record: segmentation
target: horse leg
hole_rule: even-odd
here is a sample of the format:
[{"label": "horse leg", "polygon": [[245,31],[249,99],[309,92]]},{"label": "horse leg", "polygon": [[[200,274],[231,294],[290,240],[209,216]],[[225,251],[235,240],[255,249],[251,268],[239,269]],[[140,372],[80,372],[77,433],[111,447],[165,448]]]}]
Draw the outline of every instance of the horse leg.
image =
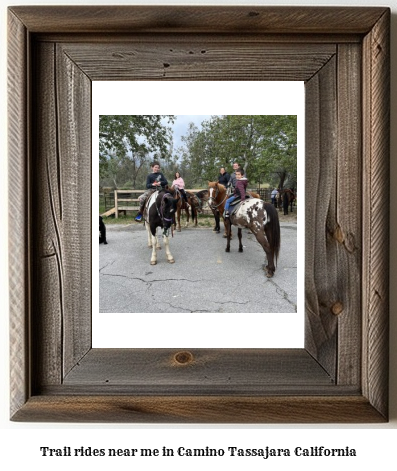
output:
[{"label": "horse leg", "polygon": [[197,227],[198,223],[198,217],[197,212],[194,207],[193,204],[194,204],[193,201],[191,206],[192,212],[192,220],[194,224],[195,227]]},{"label": "horse leg", "polygon": [[186,223],[185,227],[188,227],[190,215],[189,214],[189,209],[187,208],[185,209],[186,217]]},{"label": "horse leg", "polygon": [[[224,217],[223,219],[223,215],[222,217],[224,224],[224,233],[223,237],[226,238],[228,237],[227,232],[226,224],[225,219]],[[230,225],[230,239],[234,238],[233,237],[232,234],[231,223]],[[230,218],[225,218],[228,219]]]},{"label": "horse leg", "polygon": [[177,223],[176,228],[177,226],[177,232],[181,232],[181,222],[180,224],[181,210],[179,206],[177,209],[177,218],[176,216]]},{"label": "horse leg", "polygon": [[170,251],[169,244],[169,237],[164,235],[163,234],[164,246],[165,246],[166,256],[169,263],[174,263],[175,261]]},{"label": "horse leg", "polygon": [[239,246],[239,252],[243,252],[242,237],[242,229],[240,228],[238,228],[238,232]]},{"label": "horse leg", "polygon": [[155,247],[157,250],[161,250],[161,247],[159,239],[157,234],[158,228],[159,227],[156,227],[155,232],[154,238],[155,242]]},{"label": "horse leg", "polygon": [[230,220],[231,219],[227,218],[227,223],[225,220],[225,230],[227,234],[227,245],[225,250],[226,252],[230,252],[230,244],[231,236],[230,238],[231,230],[231,225]]},{"label": "horse leg", "polygon": [[214,226],[213,232],[219,233],[220,231],[220,218],[219,213],[220,212],[216,211],[214,212],[213,212],[215,220],[215,228]]},{"label": "horse leg", "polygon": [[146,222],[145,221],[146,232],[147,230],[148,242],[148,247],[151,248],[152,248],[152,235],[151,233],[149,224]]},{"label": "horse leg", "polygon": [[258,242],[259,242],[266,254],[268,264],[265,266],[266,276],[269,278],[273,277],[275,270],[274,259],[272,251],[269,243],[265,235],[265,233],[263,229],[253,233],[255,234],[255,235]]},{"label": "horse leg", "polygon": [[157,239],[156,235],[151,235],[152,241],[152,254],[150,264],[153,265],[157,264],[157,252],[156,247],[157,243]]}]

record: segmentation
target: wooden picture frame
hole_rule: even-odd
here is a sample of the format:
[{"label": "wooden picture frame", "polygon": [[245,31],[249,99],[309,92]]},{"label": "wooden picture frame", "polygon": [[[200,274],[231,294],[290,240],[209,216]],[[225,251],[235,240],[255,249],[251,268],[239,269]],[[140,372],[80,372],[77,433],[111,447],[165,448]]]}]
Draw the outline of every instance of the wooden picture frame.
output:
[{"label": "wooden picture frame", "polygon": [[[389,119],[389,8],[377,7],[176,7],[93,6],[19,7],[8,9],[9,57],[9,102],[10,264],[11,420],[49,422],[284,423],[370,423],[388,421]],[[91,187],[91,106],[91,80],[305,80],[306,122],[305,349],[193,349],[183,343],[173,349],[91,349]]]}]

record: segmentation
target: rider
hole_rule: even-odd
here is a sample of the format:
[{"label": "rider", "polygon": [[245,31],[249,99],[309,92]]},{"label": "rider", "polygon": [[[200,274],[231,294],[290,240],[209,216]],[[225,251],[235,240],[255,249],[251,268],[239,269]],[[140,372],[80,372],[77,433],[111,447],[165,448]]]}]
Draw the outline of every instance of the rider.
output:
[{"label": "rider", "polygon": [[237,178],[236,177],[236,170],[240,168],[240,166],[238,162],[237,161],[233,163],[233,172],[230,176],[229,181],[227,185],[228,189],[228,194],[230,195],[234,189],[235,187]]},{"label": "rider", "polygon": [[225,167],[221,167],[220,170],[220,172],[218,176],[218,182],[226,187],[228,184],[230,179],[230,175],[226,172]]},{"label": "rider", "polygon": [[146,186],[147,190],[138,198],[140,205],[139,211],[135,219],[136,221],[141,222],[142,218],[144,206],[150,195],[156,191],[161,185],[162,189],[169,184],[165,177],[160,171],[160,162],[155,161],[151,164],[152,172],[147,177]]},{"label": "rider", "polygon": [[182,197],[185,201],[187,207],[189,208],[190,206],[188,203],[187,199],[187,195],[184,186],[185,188],[185,183],[179,172],[176,172],[175,174],[175,178],[172,184],[172,186],[173,186],[178,188],[182,196]]},{"label": "rider", "polygon": [[226,200],[225,205],[225,212],[224,217],[229,217],[229,206],[235,199],[239,197],[243,201],[245,200],[246,190],[248,183],[248,179],[244,175],[244,170],[240,168],[236,169],[235,168],[236,182],[233,195]]},{"label": "rider", "polygon": [[276,206],[276,200],[279,194],[279,192],[277,188],[274,188],[271,193],[271,200],[273,205]]}]

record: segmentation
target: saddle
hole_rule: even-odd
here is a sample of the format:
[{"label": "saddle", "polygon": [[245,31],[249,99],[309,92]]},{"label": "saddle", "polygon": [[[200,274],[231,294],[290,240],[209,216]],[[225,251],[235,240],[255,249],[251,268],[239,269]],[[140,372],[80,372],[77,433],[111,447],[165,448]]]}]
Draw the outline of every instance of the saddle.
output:
[{"label": "saddle", "polygon": [[[241,202],[241,198],[239,197],[237,198],[229,204],[229,215],[232,215],[236,210]],[[253,198],[250,194],[246,193],[245,198],[245,199],[249,199]]]}]

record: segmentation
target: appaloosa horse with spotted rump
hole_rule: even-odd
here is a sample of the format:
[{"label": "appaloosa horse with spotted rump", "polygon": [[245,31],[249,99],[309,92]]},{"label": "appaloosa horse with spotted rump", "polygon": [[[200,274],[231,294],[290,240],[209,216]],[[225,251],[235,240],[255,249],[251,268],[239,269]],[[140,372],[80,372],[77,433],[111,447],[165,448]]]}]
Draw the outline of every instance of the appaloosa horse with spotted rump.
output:
[{"label": "appaloosa horse with spotted rump", "polygon": [[167,190],[156,191],[149,197],[144,209],[143,216],[148,236],[148,247],[152,248],[152,255],[150,263],[152,265],[157,264],[157,254],[156,250],[161,248],[157,235],[157,228],[159,227],[163,228],[163,237],[166,254],[167,259],[169,263],[174,263],[175,261],[170,251],[169,244],[169,235],[170,227],[172,233],[172,225],[175,213],[177,201]]},{"label": "appaloosa horse with spotted rump", "polygon": [[[226,226],[224,216],[223,216],[225,204],[228,197],[231,196],[228,191],[228,188],[218,182],[208,182],[208,189],[202,191],[200,196],[203,200],[208,202],[208,205],[211,209],[214,215],[215,219],[215,227],[213,231],[220,234],[220,218],[222,217],[224,224],[224,233],[223,237],[226,238],[227,236]],[[256,198],[260,199],[259,195],[251,190],[247,190],[247,195]],[[232,238],[232,234],[230,232],[230,238]],[[200,195],[196,192],[196,196]]]},{"label": "appaloosa horse with spotted rump", "polygon": [[232,210],[233,206],[230,207],[231,212],[229,218],[225,217],[225,226],[227,233],[227,241],[226,252],[230,252],[231,226],[233,225],[238,228],[239,252],[243,252],[242,237],[242,228],[247,228],[253,233],[265,252],[267,257],[267,264],[265,268],[266,275],[269,279],[274,276],[280,247],[280,229],[278,213],[272,204],[266,203],[262,200],[257,198],[250,198],[236,204]]}]

